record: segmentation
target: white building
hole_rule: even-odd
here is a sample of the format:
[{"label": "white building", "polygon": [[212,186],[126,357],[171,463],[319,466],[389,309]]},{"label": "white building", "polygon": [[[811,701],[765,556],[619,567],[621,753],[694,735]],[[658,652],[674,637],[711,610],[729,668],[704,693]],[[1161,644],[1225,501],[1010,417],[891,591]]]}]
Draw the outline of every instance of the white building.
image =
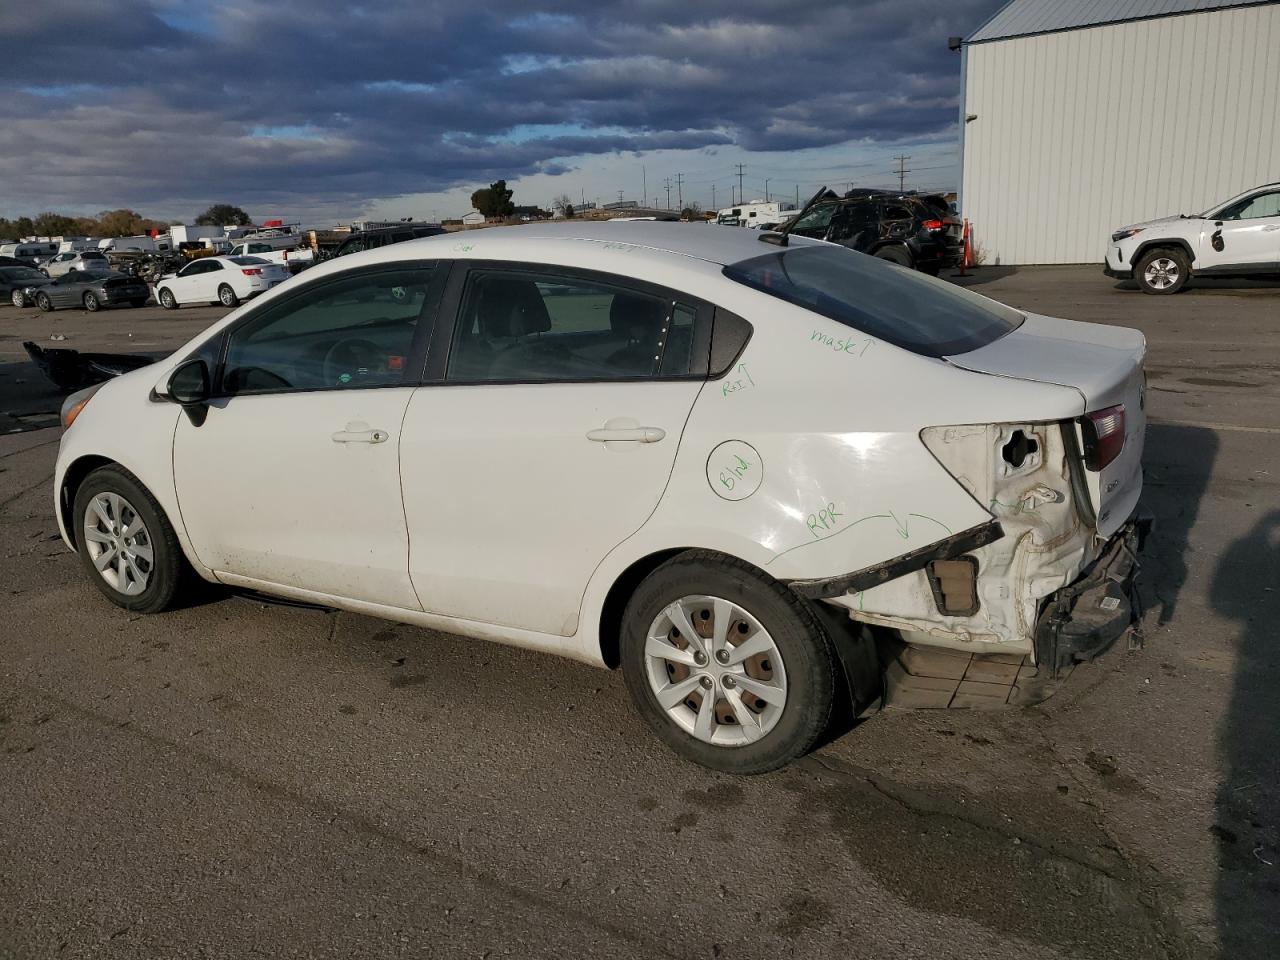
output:
[{"label": "white building", "polygon": [[717,211],[717,223],[755,228],[763,224],[775,224],[785,219],[784,213],[796,209],[791,202],[754,200]]},{"label": "white building", "polygon": [[1101,262],[1110,232],[1118,226],[1177,213],[1198,213],[1255,185],[1280,180],[1280,3],[1251,0],[1012,0],[962,44],[962,169],[960,206],[988,263],[1021,264]]},{"label": "white building", "polygon": [[472,210],[461,217],[462,224],[467,227],[478,226],[483,226],[487,221],[483,214],[476,210]]}]

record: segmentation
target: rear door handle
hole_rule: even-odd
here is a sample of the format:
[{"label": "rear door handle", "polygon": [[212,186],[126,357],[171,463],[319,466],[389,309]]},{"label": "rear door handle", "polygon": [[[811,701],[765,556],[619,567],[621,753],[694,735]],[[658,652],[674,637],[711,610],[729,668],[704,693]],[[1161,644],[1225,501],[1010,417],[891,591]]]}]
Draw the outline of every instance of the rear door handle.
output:
[{"label": "rear door handle", "polygon": [[331,434],[332,441],[336,443],[364,443],[375,444],[385,442],[389,436],[385,430],[370,428],[368,424],[363,422],[352,422],[347,424],[345,429]]},{"label": "rear door handle", "polygon": [[611,429],[607,428],[591,430],[587,434],[588,439],[597,442],[628,442],[651,443],[658,442],[665,438],[665,431],[660,428],[652,427],[639,427],[627,429]]},{"label": "rear door handle", "polygon": [[602,428],[590,430],[586,435],[588,439],[594,442],[612,443],[616,442],[633,443],[656,443],[665,438],[665,432],[662,428],[641,426],[639,422],[631,418],[622,417],[609,419]]}]

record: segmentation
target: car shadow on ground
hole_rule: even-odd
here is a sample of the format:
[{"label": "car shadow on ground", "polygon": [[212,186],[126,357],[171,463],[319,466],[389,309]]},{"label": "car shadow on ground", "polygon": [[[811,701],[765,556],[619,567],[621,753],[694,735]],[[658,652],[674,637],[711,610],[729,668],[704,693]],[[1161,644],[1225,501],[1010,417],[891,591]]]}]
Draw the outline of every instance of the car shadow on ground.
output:
[{"label": "car shadow on ground", "polygon": [[[1192,278],[1176,296],[1191,296],[1197,294],[1237,294],[1252,291],[1280,290],[1280,279],[1272,280],[1256,280],[1245,278],[1228,279]],[[1118,291],[1136,291],[1140,289],[1137,283],[1131,280],[1122,280],[1114,283],[1113,288]]]},{"label": "car shadow on ground", "polygon": [[1018,267],[1011,265],[993,265],[972,267],[967,268],[965,275],[961,276],[955,270],[946,270],[942,272],[941,277],[959,286],[969,287],[982,285],[1004,279],[1018,272]]},{"label": "car shadow on ground", "polygon": [[1217,927],[1224,957],[1275,956],[1275,924],[1280,915],[1280,749],[1277,744],[1280,727],[1280,644],[1276,628],[1280,620],[1280,509],[1271,509],[1223,554],[1213,578],[1209,597],[1214,610],[1239,625],[1231,699],[1219,741],[1224,766],[1217,795],[1215,823],[1209,828],[1217,841],[1219,868],[1216,885]]}]

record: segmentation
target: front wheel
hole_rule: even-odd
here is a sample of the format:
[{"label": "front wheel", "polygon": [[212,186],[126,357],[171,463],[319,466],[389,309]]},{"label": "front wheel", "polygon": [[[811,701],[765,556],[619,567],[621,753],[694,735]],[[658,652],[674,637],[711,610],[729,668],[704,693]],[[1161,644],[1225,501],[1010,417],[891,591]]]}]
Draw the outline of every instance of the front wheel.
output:
[{"label": "front wheel", "polygon": [[80,486],[75,497],[73,512],[79,557],[93,584],[112,602],[130,611],[155,614],[171,606],[181,584],[184,560],[172,526],[154,498],[131,473],[113,464],[93,470]]},{"label": "front wheel", "polygon": [[240,301],[232,287],[227,284],[222,284],[218,290],[219,302],[224,306],[228,308],[233,308],[239,305]]},{"label": "front wheel", "polygon": [[707,552],[691,551],[669,561],[644,580],[629,601],[624,615],[621,650],[625,681],[640,714],[665,743],[683,757],[718,771],[754,775],[775,769],[809,752],[827,727],[834,706],[837,661],[830,640],[807,601],[742,562]]},{"label": "front wheel", "polygon": [[50,312],[53,310],[53,306],[49,297],[45,293],[41,292],[36,295],[36,306],[43,312]]},{"label": "front wheel", "polygon": [[1134,271],[1134,275],[1140,289],[1145,293],[1156,295],[1164,295],[1177,293],[1185,286],[1190,274],[1189,262],[1182,251],[1170,248],[1159,248],[1146,253],[1139,260]]},{"label": "front wheel", "polygon": [[27,300],[22,290],[18,289],[11,290],[11,302],[13,306],[20,308],[25,308],[27,305]]},{"label": "front wheel", "polygon": [[83,299],[83,304],[85,311],[94,312],[98,311],[101,305],[97,296],[91,292],[85,292]]}]

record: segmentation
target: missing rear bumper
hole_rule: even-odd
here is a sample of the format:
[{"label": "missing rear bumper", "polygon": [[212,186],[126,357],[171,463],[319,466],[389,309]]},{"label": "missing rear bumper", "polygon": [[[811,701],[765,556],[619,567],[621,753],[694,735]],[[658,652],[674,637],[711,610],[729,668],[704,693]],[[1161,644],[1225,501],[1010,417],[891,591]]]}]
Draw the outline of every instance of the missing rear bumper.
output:
[{"label": "missing rear bumper", "polygon": [[1043,606],[1034,637],[1035,660],[1042,673],[1049,677],[1058,677],[1076,663],[1090,660],[1106,651],[1131,628],[1140,630],[1141,606],[1137,586],[1139,556],[1153,523],[1149,514],[1139,511],[1112,537],[1101,554],[1076,581],[1049,597]]}]

